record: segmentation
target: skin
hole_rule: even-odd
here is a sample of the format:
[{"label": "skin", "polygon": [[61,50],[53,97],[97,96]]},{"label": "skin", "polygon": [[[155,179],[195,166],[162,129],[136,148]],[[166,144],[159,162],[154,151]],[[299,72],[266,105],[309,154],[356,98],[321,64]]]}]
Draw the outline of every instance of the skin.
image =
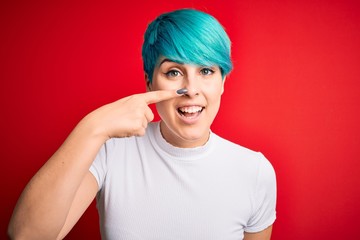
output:
[{"label": "skin", "polygon": [[[148,83],[148,92],[127,97],[106,105],[92,112],[82,119],[59,149],[55,153],[33,177],[24,190],[18,201],[9,224],[8,232],[11,239],[61,239],[66,236],[96,196],[99,187],[94,177],[88,170],[100,148],[106,140],[115,137],[144,136],[148,123],[153,120],[154,116],[148,105],[156,103],[158,112],[162,119],[161,130],[164,137],[169,143],[179,147],[194,147],[203,145],[208,141],[210,127],[219,109],[221,96],[224,90],[224,80],[218,67],[203,67],[176,63],[161,59],[162,64],[155,68],[152,83]],[[197,105],[203,107],[202,112],[193,119],[188,119],[178,113],[178,107]],[[245,240],[269,240],[271,233],[271,226],[267,229],[258,233],[245,233]],[[189,90],[185,95],[177,95],[176,90],[185,87]]]},{"label": "skin", "polygon": [[[224,82],[219,67],[208,67],[177,63],[161,57],[159,66],[154,71],[153,82],[148,84],[149,91],[164,90],[185,88],[189,91],[180,98],[175,98],[160,102],[156,104],[157,110],[162,120],[161,125],[161,131],[165,139],[171,144],[178,147],[187,148],[200,146],[205,144],[208,140],[210,127],[219,109],[220,105],[221,96],[224,90]],[[178,107],[193,107],[196,106],[204,108],[196,117],[187,118],[178,113]]]}]

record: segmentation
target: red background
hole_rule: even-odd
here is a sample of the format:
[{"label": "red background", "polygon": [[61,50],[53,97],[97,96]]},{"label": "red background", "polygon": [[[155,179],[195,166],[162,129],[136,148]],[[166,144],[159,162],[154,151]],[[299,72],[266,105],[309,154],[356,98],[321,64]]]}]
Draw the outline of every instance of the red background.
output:
[{"label": "red background", "polygon": [[[32,176],[60,145],[78,121],[88,112],[104,104],[125,96],[144,91],[141,52],[142,37],[148,23],[162,12],[185,7],[193,7],[211,13],[224,25],[233,43],[233,58],[235,68],[227,80],[221,110],[213,125],[213,131],[237,143],[264,153],[276,169],[278,182],[277,220],[274,227],[272,240],[320,239],[355,239],[359,237],[360,193],[359,161],[360,147],[359,107],[360,99],[360,12],[358,1],[227,1],[191,1],[187,0],[167,1],[152,0],[121,3],[58,2],[53,3],[2,1],[0,7],[0,83],[1,179],[0,238],[5,238],[6,227],[19,194]],[[94,203],[66,239],[99,239],[97,213]]]}]

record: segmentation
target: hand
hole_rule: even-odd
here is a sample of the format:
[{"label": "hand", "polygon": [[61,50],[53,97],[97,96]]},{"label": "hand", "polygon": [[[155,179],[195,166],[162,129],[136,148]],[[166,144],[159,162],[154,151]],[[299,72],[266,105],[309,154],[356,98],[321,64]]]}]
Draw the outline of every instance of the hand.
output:
[{"label": "hand", "polygon": [[95,134],[107,139],[115,137],[121,137],[140,136],[144,135],[148,124],[150,122],[154,119],[154,115],[148,105],[170,99],[172,98],[182,96],[174,90],[161,90],[159,91],[155,91],[139,94],[129,96],[109,104],[103,106],[97,109],[84,118],[85,123],[93,129]]}]

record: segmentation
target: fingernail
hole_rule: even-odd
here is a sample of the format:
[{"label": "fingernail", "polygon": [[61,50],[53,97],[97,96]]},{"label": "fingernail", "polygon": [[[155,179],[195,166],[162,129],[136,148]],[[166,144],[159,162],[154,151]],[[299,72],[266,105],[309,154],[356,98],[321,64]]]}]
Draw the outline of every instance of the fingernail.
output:
[{"label": "fingernail", "polygon": [[176,91],[178,93],[176,94],[183,95],[181,94],[185,94],[189,91],[185,88],[181,88],[183,89],[180,89]]}]

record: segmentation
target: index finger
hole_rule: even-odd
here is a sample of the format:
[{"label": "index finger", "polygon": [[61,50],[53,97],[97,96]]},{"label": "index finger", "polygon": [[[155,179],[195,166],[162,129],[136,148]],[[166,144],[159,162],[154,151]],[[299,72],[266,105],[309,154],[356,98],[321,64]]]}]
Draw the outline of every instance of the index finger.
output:
[{"label": "index finger", "polygon": [[[159,102],[173,98],[181,96],[188,91],[181,89],[179,90],[160,90],[144,93],[145,100],[147,104],[151,104]],[[180,91],[181,90],[183,91]]]}]

